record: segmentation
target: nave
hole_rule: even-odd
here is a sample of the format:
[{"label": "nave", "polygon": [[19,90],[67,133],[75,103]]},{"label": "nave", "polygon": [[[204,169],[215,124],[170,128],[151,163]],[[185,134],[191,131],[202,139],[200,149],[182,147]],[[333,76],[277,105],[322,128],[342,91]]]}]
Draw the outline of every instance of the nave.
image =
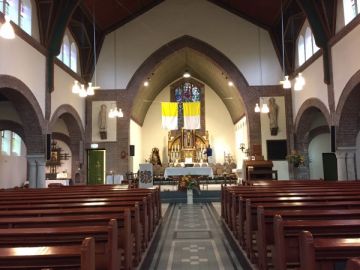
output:
[{"label": "nave", "polygon": [[241,265],[239,252],[233,251],[232,247],[225,235],[219,213],[216,209],[221,208],[219,203],[206,204],[198,203],[196,204],[171,204],[165,213],[159,235],[154,248],[148,255],[144,262],[142,269],[152,269],[150,270],[163,269],[169,270],[194,269],[220,270],[227,269],[249,269]]}]

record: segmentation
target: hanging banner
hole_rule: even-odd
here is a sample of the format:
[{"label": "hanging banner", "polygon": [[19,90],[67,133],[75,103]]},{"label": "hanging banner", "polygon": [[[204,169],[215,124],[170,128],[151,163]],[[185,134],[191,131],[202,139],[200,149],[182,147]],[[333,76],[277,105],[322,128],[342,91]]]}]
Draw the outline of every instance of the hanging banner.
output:
[{"label": "hanging banner", "polygon": [[172,130],[177,130],[178,128],[178,103],[176,102],[163,102],[161,103],[162,109],[162,125],[163,129]]},{"label": "hanging banner", "polygon": [[201,125],[200,124],[200,102],[185,102],[183,103],[184,121],[184,129],[200,129]]},{"label": "hanging banner", "polygon": [[153,187],[153,164],[149,163],[145,163],[143,164],[139,164],[139,172],[138,176],[139,182],[139,188],[149,188]]}]

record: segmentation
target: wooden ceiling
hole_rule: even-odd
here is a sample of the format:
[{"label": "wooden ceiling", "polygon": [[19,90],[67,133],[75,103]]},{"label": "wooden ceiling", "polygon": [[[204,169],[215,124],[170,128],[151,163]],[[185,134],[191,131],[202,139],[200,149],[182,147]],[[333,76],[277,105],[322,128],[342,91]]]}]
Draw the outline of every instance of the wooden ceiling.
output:
[{"label": "wooden ceiling", "polygon": [[[37,5],[40,28],[40,35],[41,43],[47,48],[50,57],[56,56],[59,52],[62,40],[66,27],[70,29],[79,46],[80,55],[81,75],[84,80],[91,78],[94,69],[93,52],[93,18],[95,14],[97,52],[99,52],[106,34],[127,23],[166,0],[68,0],[64,1],[48,0],[35,0]],[[295,69],[295,51],[296,39],[303,23],[307,17],[313,31],[317,45],[327,53],[327,42],[335,33],[335,28],[337,0],[210,0],[206,0],[265,29],[269,32],[279,59],[282,63],[281,18],[280,6],[283,5],[285,46],[285,69],[287,74],[293,73]]]}]

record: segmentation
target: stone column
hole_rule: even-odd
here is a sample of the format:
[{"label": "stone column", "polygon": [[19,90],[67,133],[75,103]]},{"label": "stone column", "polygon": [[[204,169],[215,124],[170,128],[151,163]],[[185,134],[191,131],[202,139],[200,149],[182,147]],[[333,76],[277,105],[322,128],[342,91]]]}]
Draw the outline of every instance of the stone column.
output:
[{"label": "stone column", "polygon": [[28,155],[27,158],[29,166],[29,174],[28,179],[30,188],[44,188],[45,186],[45,167],[46,163],[44,154],[36,154],[32,155]]},{"label": "stone column", "polygon": [[347,168],[347,174],[348,180],[356,180],[356,176],[355,169],[356,171],[355,165],[356,167],[355,160],[355,150],[357,149],[353,149],[352,151],[347,152],[346,160]]},{"label": "stone column", "polygon": [[336,152],[337,162],[337,163],[338,181],[346,180],[348,179],[347,174],[346,159],[347,151],[345,150],[338,149]]}]

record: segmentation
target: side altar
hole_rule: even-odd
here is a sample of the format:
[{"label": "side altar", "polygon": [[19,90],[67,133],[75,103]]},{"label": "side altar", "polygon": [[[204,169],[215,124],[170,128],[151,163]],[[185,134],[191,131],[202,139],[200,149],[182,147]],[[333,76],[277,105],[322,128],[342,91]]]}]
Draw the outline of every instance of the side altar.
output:
[{"label": "side altar", "polygon": [[209,143],[208,135],[208,131],[196,130],[190,130],[183,129],[176,131],[170,131],[168,134],[168,158],[169,162],[174,163],[182,162],[189,163],[207,162],[207,157],[204,153],[205,149],[208,147]]}]

